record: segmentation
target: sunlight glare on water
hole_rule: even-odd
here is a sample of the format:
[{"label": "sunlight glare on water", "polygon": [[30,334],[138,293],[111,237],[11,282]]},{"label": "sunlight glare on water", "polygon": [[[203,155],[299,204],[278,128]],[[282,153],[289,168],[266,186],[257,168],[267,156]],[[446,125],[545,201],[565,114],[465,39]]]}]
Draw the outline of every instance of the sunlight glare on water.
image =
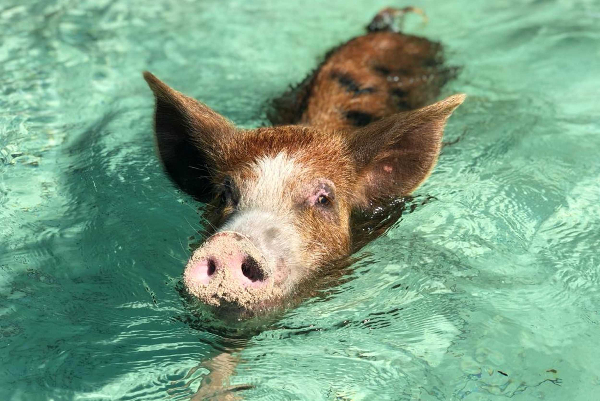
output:
[{"label": "sunlight glare on water", "polygon": [[600,400],[600,256],[600,111],[598,107],[600,44],[600,2],[596,0],[549,0],[413,2],[427,11],[429,23],[409,15],[405,25],[408,32],[444,42],[449,64],[463,66],[460,76],[443,90],[445,95],[464,91],[469,97],[450,120],[446,138],[462,140],[444,149],[434,173],[417,194],[434,198],[403,218],[384,236],[367,246],[347,281],[288,311],[268,329],[254,335],[243,350],[236,341],[193,325],[177,290],[191,240],[199,226],[198,205],[173,188],[161,170],[151,137],[153,99],[140,73],[149,69],[174,87],[203,101],[245,128],[266,124],[265,103],[308,74],[328,50],[358,34],[386,1],[245,1],[5,0],[0,5],[0,341],[0,400],[75,399],[190,399],[208,371],[204,362],[224,351],[241,359],[230,383],[256,386],[242,393],[245,399],[434,400],[495,400],[499,399]]}]

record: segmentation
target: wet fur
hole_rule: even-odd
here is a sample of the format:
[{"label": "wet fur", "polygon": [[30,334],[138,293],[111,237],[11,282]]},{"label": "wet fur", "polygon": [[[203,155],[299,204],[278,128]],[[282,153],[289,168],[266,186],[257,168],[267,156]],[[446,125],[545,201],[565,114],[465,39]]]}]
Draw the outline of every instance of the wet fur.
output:
[{"label": "wet fur", "polygon": [[272,101],[267,116],[273,125],[304,124],[335,130],[344,129],[351,130],[395,113],[420,108],[431,102],[438,96],[443,85],[457,75],[458,68],[445,66],[442,45],[420,37],[387,31],[369,33],[351,40],[328,53],[320,66],[302,82]]}]

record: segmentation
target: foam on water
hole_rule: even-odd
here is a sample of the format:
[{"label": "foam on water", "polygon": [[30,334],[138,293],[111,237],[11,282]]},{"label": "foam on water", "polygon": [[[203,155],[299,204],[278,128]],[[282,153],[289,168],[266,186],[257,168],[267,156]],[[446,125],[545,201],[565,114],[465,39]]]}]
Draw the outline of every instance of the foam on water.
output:
[{"label": "foam on water", "polygon": [[256,388],[242,392],[246,399],[520,399],[591,400],[600,399],[600,257],[600,111],[598,107],[600,39],[600,4],[599,0],[484,2],[414,2],[430,15],[427,26],[410,16],[405,26],[410,32],[444,42],[451,65],[463,65],[461,75],[445,89],[445,94],[464,92],[470,96],[450,120],[446,138],[462,140],[445,148],[436,171],[418,193],[434,199],[407,215],[387,234],[370,245],[346,281],[293,309],[248,341],[225,339],[222,332],[198,328],[176,289],[199,223],[196,203],[174,190],[159,167],[151,137],[152,96],[141,77],[141,70],[150,70],[176,88],[198,98],[244,127],[265,124],[265,102],[305,76],[328,49],[354,36],[387,1],[304,1],[129,1],[5,0],[0,6],[0,366],[0,399],[189,399],[207,373],[205,361],[225,351],[240,359],[231,384],[253,384]]}]

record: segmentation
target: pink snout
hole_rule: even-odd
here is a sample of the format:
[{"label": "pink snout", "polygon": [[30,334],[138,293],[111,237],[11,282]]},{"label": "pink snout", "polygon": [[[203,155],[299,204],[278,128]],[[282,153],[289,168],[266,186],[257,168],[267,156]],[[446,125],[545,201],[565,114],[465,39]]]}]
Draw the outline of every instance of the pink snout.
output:
[{"label": "pink snout", "polygon": [[184,273],[184,283],[189,292],[209,304],[219,305],[221,300],[242,304],[252,302],[253,293],[259,292],[269,286],[271,282],[267,264],[263,255],[247,237],[235,232],[222,232],[214,235],[205,242],[202,247],[196,250],[189,261]]},{"label": "pink snout", "polygon": [[259,263],[252,256],[245,254],[243,251],[239,250],[223,255],[207,255],[191,265],[187,274],[194,282],[206,285],[207,286],[218,270],[227,269],[232,277],[244,286],[260,286],[265,280],[265,274]]}]

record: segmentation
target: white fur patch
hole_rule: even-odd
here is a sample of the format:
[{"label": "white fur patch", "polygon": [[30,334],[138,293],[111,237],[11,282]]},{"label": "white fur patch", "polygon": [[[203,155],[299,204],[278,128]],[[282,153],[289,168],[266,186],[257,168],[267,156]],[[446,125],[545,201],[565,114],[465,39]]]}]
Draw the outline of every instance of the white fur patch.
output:
[{"label": "white fur patch", "polygon": [[249,238],[264,256],[270,272],[274,277],[275,285],[281,287],[286,294],[301,277],[300,261],[301,237],[293,223],[293,201],[290,189],[300,177],[303,167],[287,154],[282,152],[273,157],[265,157],[257,160],[253,167],[255,179],[245,183],[241,188],[241,197],[238,212],[222,227],[222,231],[235,231]]},{"label": "white fur patch", "polygon": [[256,174],[257,180],[251,183],[244,193],[242,208],[246,206],[254,207],[259,206],[272,210],[279,210],[283,205],[288,204],[286,200],[290,195],[288,190],[292,180],[302,172],[302,167],[292,158],[285,153],[281,152],[274,157],[265,157],[257,160],[253,168]]}]

